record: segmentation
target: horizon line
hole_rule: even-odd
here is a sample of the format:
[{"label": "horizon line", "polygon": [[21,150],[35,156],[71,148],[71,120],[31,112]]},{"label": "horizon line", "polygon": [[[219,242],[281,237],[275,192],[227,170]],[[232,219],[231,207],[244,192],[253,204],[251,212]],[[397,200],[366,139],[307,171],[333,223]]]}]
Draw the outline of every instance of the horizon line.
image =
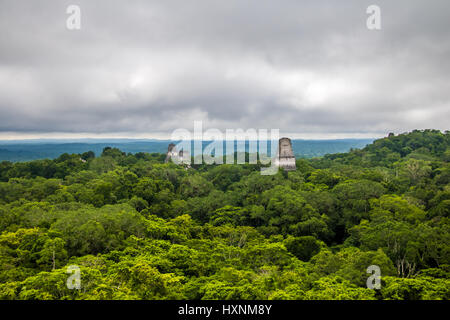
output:
[{"label": "horizon line", "polygon": [[[50,133],[42,134],[33,134],[1,133],[0,131],[0,141],[5,142],[19,141],[60,140],[74,141],[87,140],[144,140],[167,141],[175,141],[175,139],[171,139],[171,136],[166,134],[129,134],[119,135],[85,134],[87,133],[73,134]],[[354,133],[350,134],[346,133],[280,133],[278,137],[287,137],[293,140],[349,140],[347,139],[362,140],[371,139],[373,140],[383,138],[388,136],[388,132],[384,133],[374,132],[369,133]],[[229,141],[224,134],[224,141]],[[193,138],[192,141],[202,140]],[[399,132],[395,132],[396,135],[401,133]],[[251,140],[247,138],[244,140],[248,141]]]}]

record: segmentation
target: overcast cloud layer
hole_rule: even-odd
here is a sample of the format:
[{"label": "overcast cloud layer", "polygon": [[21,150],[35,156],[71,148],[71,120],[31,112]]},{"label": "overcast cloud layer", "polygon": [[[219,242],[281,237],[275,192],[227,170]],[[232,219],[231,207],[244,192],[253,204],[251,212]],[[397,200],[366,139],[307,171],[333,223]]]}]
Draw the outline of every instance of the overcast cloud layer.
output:
[{"label": "overcast cloud layer", "polygon": [[[282,133],[304,138],[377,136],[423,128],[449,129],[450,109],[450,2],[446,0],[347,1],[251,0],[178,0],[140,1],[106,0],[44,1],[0,0],[0,138],[56,136],[85,136],[162,137],[181,127],[192,129],[194,120],[202,120],[206,128],[280,128]],[[371,31],[366,28],[366,8],[371,4],[380,5],[382,12],[382,31]],[[81,31],[66,30],[66,9],[71,3],[81,6],[82,20]]]}]

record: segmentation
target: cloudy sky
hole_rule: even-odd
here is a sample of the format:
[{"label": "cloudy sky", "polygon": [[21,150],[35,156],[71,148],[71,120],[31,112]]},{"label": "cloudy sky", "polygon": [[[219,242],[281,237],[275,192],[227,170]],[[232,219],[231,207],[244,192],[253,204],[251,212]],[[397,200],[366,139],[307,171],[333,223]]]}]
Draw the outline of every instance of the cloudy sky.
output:
[{"label": "cloudy sky", "polygon": [[[400,0],[392,1],[370,0],[319,0],[311,1],[289,0],[128,0],[42,0],[38,1],[0,0],[0,139],[48,137],[128,137],[165,138],[176,128],[192,129],[194,121],[202,120],[205,128],[231,129],[242,128],[279,128],[282,134],[303,138],[379,137],[391,132],[399,133],[415,129],[449,129],[450,109],[450,2],[446,0]],[[381,9],[381,31],[368,30],[366,7],[376,3]],[[81,8],[81,30],[66,29],[67,7],[73,3]]]}]

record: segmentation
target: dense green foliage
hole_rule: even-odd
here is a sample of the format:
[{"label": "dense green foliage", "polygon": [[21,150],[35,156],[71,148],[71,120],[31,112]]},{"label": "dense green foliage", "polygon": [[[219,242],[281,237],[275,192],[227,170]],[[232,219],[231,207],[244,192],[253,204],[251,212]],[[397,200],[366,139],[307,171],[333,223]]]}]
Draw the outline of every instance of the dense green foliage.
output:
[{"label": "dense green foliage", "polygon": [[[381,139],[363,149],[309,160],[297,159],[297,171],[288,172],[280,171],[274,176],[261,176],[258,165],[199,165],[189,169],[164,162],[165,154],[127,154],[115,148],[106,148],[98,158],[92,151],[81,154],[64,154],[54,160],[40,160],[23,163],[1,162],[0,168],[0,299],[450,299],[450,222],[450,133],[428,130]],[[382,282],[380,291],[366,288],[367,268],[370,264],[381,267]],[[81,289],[67,289],[68,265],[78,265],[81,269]]]}]

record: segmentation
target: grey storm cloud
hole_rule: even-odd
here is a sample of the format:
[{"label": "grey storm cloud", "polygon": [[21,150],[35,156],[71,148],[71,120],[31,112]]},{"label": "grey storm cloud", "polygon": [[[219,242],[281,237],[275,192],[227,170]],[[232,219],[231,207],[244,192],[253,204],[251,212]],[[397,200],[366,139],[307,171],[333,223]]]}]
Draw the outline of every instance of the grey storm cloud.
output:
[{"label": "grey storm cloud", "polygon": [[[450,117],[450,34],[449,21],[450,3],[446,0],[420,1],[413,0],[383,1],[348,0],[344,1],[253,0],[127,1],[120,0],[34,1],[0,0],[0,134],[84,133],[89,134],[167,134],[180,127],[191,128],[194,121],[203,121],[204,128],[280,128],[283,132],[301,135],[308,134],[374,135],[428,128],[447,130]],[[73,3],[81,8],[81,30],[67,30],[66,25],[66,8]],[[382,29],[378,31],[367,30],[367,9],[372,3],[381,7]]]}]

